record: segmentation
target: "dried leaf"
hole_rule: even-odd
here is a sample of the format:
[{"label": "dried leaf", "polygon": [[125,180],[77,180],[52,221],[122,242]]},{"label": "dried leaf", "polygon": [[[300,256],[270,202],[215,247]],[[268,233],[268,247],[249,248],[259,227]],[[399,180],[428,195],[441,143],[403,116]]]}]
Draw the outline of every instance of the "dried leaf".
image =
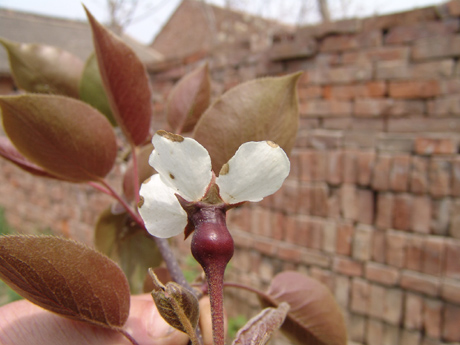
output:
[{"label": "dried leaf", "polygon": [[20,168],[36,176],[52,178],[59,179],[59,178],[45,171],[39,167],[29,161],[17,151],[17,150],[6,137],[0,137],[0,156],[11,162]]},{"label": "dried leaf", "polygon": [[155,290],[151,293],[160,314],[167,323],[173,327],[183,332],[188,334],[191,339],[193,344],[197,343],[195,330],[199,320],[199,303],[193,292],[190,291],[186,288],[174,282],[170,282],[164,285],[159,281],[152,269],[149,269],[149,273],[153,281],[155,288]]},{"label": "dried leaf", "polygon": [[195,127],[193,137],[207,149],[212,159],[213,171],[218,172],[221,168],[234,154],[241,144],[250,141],[257,141],[270,140],[280,145],[288,155],[293,147],[296,138],[298,125],[298,106],[296,85],[301,74],[297,73],[282,77],[263,78],[244,83],[228,91],[214,102],[203,115]]},{"label": "dried leaf", "polygon": [[[172,282],[173,280],[169,271],[166,267],[157,267],[153,269],[153,272],[156,276],[159,281],[165,286],[168,282]],[[151,293],[152,291],[153,290],[157,288],[154,284],[150,275],[151,274],[146,274],[144,282],[143,291],[145,293]]]},{"label": "dried leaf", "polygon": [[258,345],[265,345],[270,339],[272,335],[283,323],[290,307],[287,303],[283,302],[276,308],[267,308],[263,310],[257,315],[248,321],[246,325],[237,332],[233,345],[245,345],[249,344]]},{"label": "dried leaf", "polygon": [[150,267],[156,267],[160,265],[162,261],[162,257],[157,247],[154,239],[143,229],[133,222],[127,213],[114,215],[109,208],[102,213],[97,222],[95,230],[95,245],[97,249],[119,264],[128,279],[132,294],[143,292],[143,287],[146,273]]},{"label": "dried leaf", "polygon": [[167,106],[167,120],[174,133],[180,133],[192,131],[200,117],[208,107],[210,102],[211,90],[209,73],[207,63],[183,77],[176,85],[169,95]]},{"label": "dried leaf", "polygon": [[69,318],[113,329],[118,329],[122,327],[128,318],[130,301],[129,287],[126,278],[123,273],[115,263],[101,254],[75,241],[49,236],[33,236],[13,235],[0,237],[0,278],[19,294],[30,301],[48,310]]},{"label": "dried leaf", "polygon": [[58,94],[78,98],[78,86],[81,74],[83,70],[83,62],[77,57],[68,52],[58,48],[46,45],[19,43],[9,41],[5,39],[0,39],[0,43],[7,50],[11,69],[15,82],[18,87],[30,92],[41,93]]},{"label": "dried leaf", "polygon": [[135,145],[141,145],[148,139],[150,132],[150,125],[152,113],[151,93],[149,79],[145,67],[131,48],[96,21],[89,11],[85,8],[89,22],[91,26],[96,55],[103,84],[114,116],[118,124],[129,141]]},{"label": "dried leaf", "polygon": [[287,302],[291,307],[287,317],[281,329],[286,336],[295,344],[301,345],[305,344],[314,345],[347,345],[347,337],[344,319],[339,307],[334,298],[327,287],[316,280],[299,273],[290,271],[286,271],[279,274],[273,279],[267,292],[268,298],[260,297],[261,303],[263,307],[274,306],[283,302]]},{"label": "dried leaf", "polygon": [[116,138],[112,128],[106,118],[96,110],[83,102],[66,97],[49,95],[27,94],[18,96],[0,97],[0,104],[4,129],[12,142],[22,155],[51,174],[70,181],[79,182],[98,180],[106,175],[111,169],[115,161],[117,150]]},{"label": "dried leaf", "polygon": [[89,104],[99,110],[102,114],[106,116],[110,123],[115,127],[116,122],[111,111],[101,78],[96,57],[94,54],[91,54],[87,60],[82,74],[79,89],[79,95],[81,100]]},{"label": "dried leaf", "polygon": [[[148,161],[149,157],[153,150],[153,145],[150,143],[138,149],[137,155],[138,177],[138,181],[141,182],[145,181],[148,177],[152,176],[156,171],[150,166]],[[134,200],[135,194],[140,191],[134,191],[134,185],[133,181],[134,177],[133,164],[132,160],[131,160],[125,173],[123,180],[123,192],[126,199],[130,201]]]}]

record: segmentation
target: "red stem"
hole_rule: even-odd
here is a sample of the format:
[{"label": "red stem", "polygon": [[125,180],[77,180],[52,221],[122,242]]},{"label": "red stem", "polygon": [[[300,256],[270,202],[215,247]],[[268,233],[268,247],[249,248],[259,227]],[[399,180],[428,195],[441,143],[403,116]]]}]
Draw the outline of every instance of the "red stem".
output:
[{"label": "red stem", "polygon": [[210,299],[211,309],[212,322],[213,336],[214,345],[224,345],[225,339],[224,323],[223,302],[224,297],[223,292],[223,282],[224,278],[225,266],[215,265],[210,265],[205,271],[207,281],[208,285],[208,291]]}]

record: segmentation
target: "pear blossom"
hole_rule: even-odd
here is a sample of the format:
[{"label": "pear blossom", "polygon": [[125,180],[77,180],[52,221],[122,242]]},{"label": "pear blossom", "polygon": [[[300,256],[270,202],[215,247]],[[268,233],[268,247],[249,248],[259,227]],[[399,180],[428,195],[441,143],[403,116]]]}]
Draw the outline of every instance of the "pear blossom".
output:
[{"label": "pear blossom", "polygon": [[194,139],[184,137],[164,131],[158,131],[152,139],[154,149],[149,159],[149,164],[158,172],[143,183],[140,189],[141,200],[139,204],[139,212],[144,221],[147,231],[153,235],[162,238],[167,238],[180,234],[186,227],[188,223],[188,216],[183,207],[185,202],[189,204],[200,202],[225,205],[227,209],[247,201],[253,202],[260,201],[265,197],[274,193],[279,189],[289,173],[290,165],[287,155],[278,145],[270,141],[248,142],[241,145],[234,155],[222,168],[217,178],[212,170],[211,159],[206,149]]}]

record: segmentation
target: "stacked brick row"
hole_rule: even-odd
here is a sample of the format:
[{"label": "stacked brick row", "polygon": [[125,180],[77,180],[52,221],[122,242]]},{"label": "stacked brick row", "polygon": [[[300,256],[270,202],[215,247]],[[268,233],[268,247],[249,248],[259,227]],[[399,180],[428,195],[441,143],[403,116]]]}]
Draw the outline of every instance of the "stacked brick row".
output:
[{"label": "stacked brick row", "polygon": [[[460,125],[460,78],[458,60],[460,56],[460,2],[452,1],[441,6],[359,21],[337,23],[327,34],[319,27],[300,29],[292,40],[273,47],[270,70],[275,73],[286,71],[305,70],[299,84],[301,123],[296,147],[291,157],[292,171],[281,191],[260,203],[232,211],[230,222],[239,251],[228,277],[263,289],[268,286],[273,275],[288,268],[301,271],[319,279],[329,287],[345,313],[351,344],[382,345],[386,344],[425,345],[460,342],[460,159],[459,153]],[[250,295],[234,292],[234,299],[251,300]],[[252,299],[254,310],[258,303]]]}]

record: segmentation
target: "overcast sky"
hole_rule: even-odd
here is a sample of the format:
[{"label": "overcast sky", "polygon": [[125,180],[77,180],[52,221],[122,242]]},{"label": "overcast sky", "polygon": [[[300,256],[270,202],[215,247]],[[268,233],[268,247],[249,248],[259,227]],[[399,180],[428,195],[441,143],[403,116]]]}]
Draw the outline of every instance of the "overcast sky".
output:
[{"label": "overcast sky", "polygon": [[[85,15],[80,3],[84,3],[97,19],[101,21],[107,20],[106,0],[0,0],[0,8],[7,8],[65,18],[85,20]],[[351,16],[365,16],[395,12],[442,3],[448,0],[329,0],[332,14],[338,17],[344,14]],[[256,14],[262,15],[295,24],[298,20],[298,16],[301,0],[233,0],[236,4]],[[126,32],[143,43],[149,44],[161,28],[178,5],[181,0],[164,0],[160,8],[129,27]],[[315,11],[312,7],[307,10],[303,20],[313,24],[318,18]],[[210,2],[222,5],[225,0],[207,0]],[[309,0],[314,5],[315,0]]]}]

